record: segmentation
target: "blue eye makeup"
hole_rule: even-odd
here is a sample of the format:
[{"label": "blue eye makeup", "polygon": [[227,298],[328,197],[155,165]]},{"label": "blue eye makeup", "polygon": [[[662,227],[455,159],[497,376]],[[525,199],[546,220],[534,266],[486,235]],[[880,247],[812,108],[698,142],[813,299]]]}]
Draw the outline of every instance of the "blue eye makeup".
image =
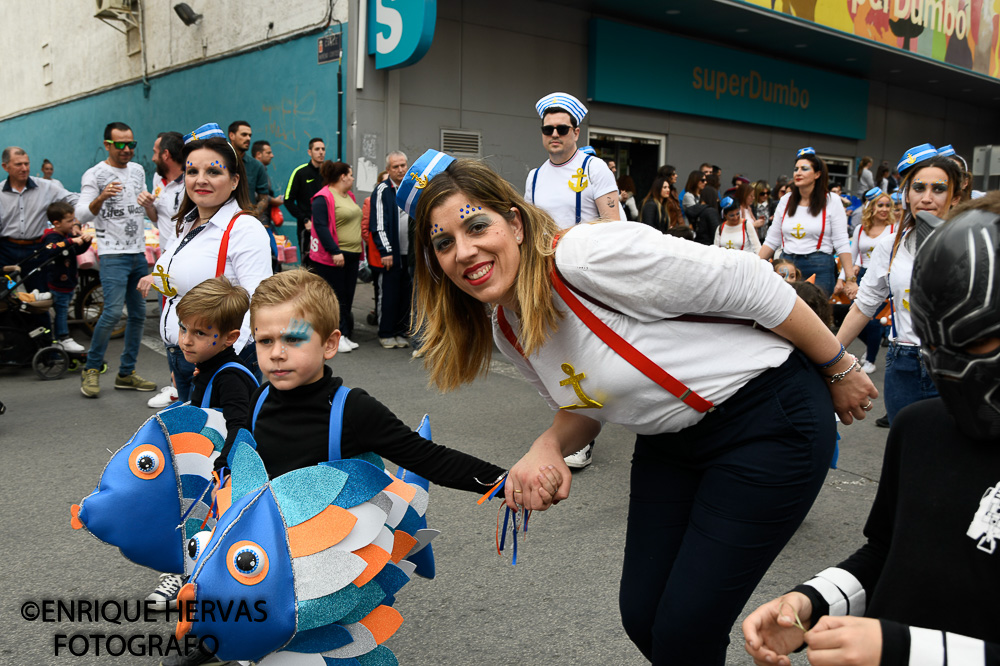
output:
[{"label": "blue eye makeup", "polygon": [[282,340],[287,344],[297,347],[306,342],[310,339],[313,328],[309,322],[293,318],[290,320],[288,330],[283,333]]}]

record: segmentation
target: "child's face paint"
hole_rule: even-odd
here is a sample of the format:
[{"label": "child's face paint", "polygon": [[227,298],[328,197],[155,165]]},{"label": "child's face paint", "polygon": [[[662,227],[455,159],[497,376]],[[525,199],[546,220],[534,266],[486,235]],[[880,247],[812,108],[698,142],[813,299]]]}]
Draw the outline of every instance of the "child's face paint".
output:
[{"label": "child's face paint", "polygon": [[178,343],[187,361],[196,364],[209,360],[227,347],[226,340],[220,339],[218,332],[208,323],[200,319],[179,321]]},{"label": "child's face paint", "polygon": [[260,307],[255,316],[255,337],[259,367],[268,381],[278,389],[287,390],[318,381],[322,378],[325,361],[336,353],[340,332],[336,331],[326,340],[321,340],[310,322],[296,315],[294,303],[284,303],[277,305]]}]

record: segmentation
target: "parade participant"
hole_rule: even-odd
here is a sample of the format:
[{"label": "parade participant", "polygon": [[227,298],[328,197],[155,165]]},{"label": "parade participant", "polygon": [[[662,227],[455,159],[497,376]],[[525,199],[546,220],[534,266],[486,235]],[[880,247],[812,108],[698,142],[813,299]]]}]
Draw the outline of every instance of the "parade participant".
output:
[{"label": "parade participant", "polygon": [[[825,477],[834,448],[834,409],[846,424],[864,416],[878,392],[820,320],[766,264],[746,253],[707,248],[631,223],[580,224],[560,236],[556,222],[480,161],[457,160],[429,150],[409,172],[428,182],[420,191],[401,192],[401,199],[417,206],[418,321],[425,331],[425,364],[434,383],[443,390],[454,389],[487,371],[494,343],[556,410],[553,423],[512,470],[505,485],[507,506],[545,507],[532,470],[550,464],[565,470],[557,498],[568,497],[571,479],[560,458],[594,438],[605,421],[619,424],[636,433],[620,603],[626,632],[646,657],[657,663],[724,663],[729,630],[753,589],[806,514]],[[493,318],[484,304],[497,304]],[[726,313],[725,319],[696,313]]]},{"label": "parade participant", "polygon": [[1000,584],[996,563],[999,534],[995,518],[1000,502],[997,470],[1000,466],[1000,296],[1000,264],[993,259],[1000,253],[1000,196],[994,195],[961,207],[946,225],[933,233],[919,251],[913,269],[911,294],[914,325],[924,343],[923,356],[942,397],[919,402],[900,412],[889,434],[878,489],[864,531],[867,542],[848,559],[823,571],[793,591],[758,607],[743,623],[746,650],[758,665],[791,666],[787,655],[806,643],[811,664],[905,665],[1000,664],[1000,634],[994,615],[976,603],[955,603],[955,590],[996,590]]},{"label": "parade participant", "polygon": [[176,240],[176,233],[174,217],[179,207],[184,194],[183,163],[182,159],[183,145],[183,136],[177,132],[161,132],[154,142],[151,159],[155,166],[157,175],[154,179],[154,206],[157,212],[157,224],[161,254],[169,249]]},{"label": "parade participant", "polygon": [[[185,194],[176,218],[178,242],[156,262],[153,273],[141,279],[138,290],[144,297],[152,287],[167,297],[161,311],[159,333],[165,346],[180,400],[189,400],[195,364],[187,361],[179,345],[177,304],[190,289],[208,279],[224,274],[233,283],[252,293],[261,280],[271,275],[271,256],[267,234],[252,212],[252,205],[243,178],[242,164],[219,126],[210,122],[184,137]],[[244,320],[239,338],[233,347],[249,367],[253,368],[254,359],[248,320]]]},{"label": "parade participant", "polygon": [[146,189],[145,170],[133,160],[136,144],[131,127],[119,121],[107,125],[104,131],[104,147],[108,154],[107,159],[88,169],[82,177],[80,198],[76,206],[76,217],[82,223],[93,221],[100,260],[99,268],[104,300],[103,309],[94,330],[90,348],[81,378],[81,393],[88,398],[99,398],[99,375],[112,331],[118,326],[123,310],[127,306],[125,342],[113,388],[142,391],[155,391],[156,384],[137,375],[135,369],[146,316],[145,301],[136,290],[139,281],[148,271],[145,250],[144,218],[148,216],[155,223],[158,218],[153,197]]},{"label": "parade participant", "polygon": [[[887,230],[889,235],[894,235],[896,227],[891,218],[892,198],[879,187],[875,187],[865,193],[865,202],[861,223],[857,227],[852,245],[852,258],[857,269],[858,284],[860,285],[870,263],[876,240]],[[872,318],[862,330],[859,336],[866,345],[866,356],[862,369],[870,375],[877,369],[875,363],[882,338],[882,323]],[[844,279],[842,270],[840,279]]]},{"label": "parade participant", "polygon": [[354,334],[354,320],[351,313],[362,249],[361,228],[362,211],[357,205],[351,188],[354,182],[353,172],[350,166],[343,162],[325,161],[319,170],[325,185],[312,199],[312,220],[310,254],[316,272],[328,282],[336,294],[340,309],[339,329],[341,333],[338,352],[348,353],[359,346],[348,337]]},{"label": "parade participant", "polygon": [[[226,424],[226,440],[215,462],[215,470],[221,474],[226,465],[227,457],[240,429],[245,426],[250,414],[250,398],[259,385],[251,372],[231,347],[239,337],[241,325],[249,309],[249,296],[244,288],[234,285],[223,275],[206,280],[189,290],[176,306],[179,344],[186,361],[195,365],[197,369],[190,398],[192,405],[221,411]],[[161,573],[156,589],[146,597],[158,611],[177,606],[177,595],[186,578],[178,574]]]},{"label": "parade participant", "polygon": [[937,392],[920,355],[920,341],[913,328],[910,314],[909,295],[913,259],[922,236],[931,230],[930,226],[918,227],[917,213],[922,212],[945,219],[960,197],[961,173],[953,161],[937,156],[933,146],[925,144],[906,151],[897,169],[903,178],[900,190],[907,204],[904,220],[893,235],[883,234],[877,241],[867,268],[866,279],[837,334],[838,339],[845,345],[850,344],[889,298],[892,311],[889,347],[886,356],[884,395],[889,426],[899,410],[915,401],[936,396]]},{"label": "parade participant", "polygon": [[619,196],[616,180],[606,163],[578,149],[577,145],[580,134],[580,125],[589,110],[575,97],[567,93],[555,92],[540,98],[534,107],[542,121],[542,143],[549,156],[547,161],[528,173],[525,188],[525,198],[531,203],[542,208],[563,227],[599,219],[624,220],[625,216],[619,209]]},{"label": "parade participant", "polygon": [[[815,283],[829,294],[843,290],[850,299],[856,291],[856,278],[850,252],[846,214],[838,196],[828,193],[828,173],[826,165],[816,154],[814,148],[808,147],[798,151],[795,163],[791,191],[780,200],[774,214],[774,219],[759,254],[762,259],[771,259],[777,249],[781,248],[784,257],[791,259],[806,277],[815,275]],[[837,280],[835,253],[839,254],[847,286]]]},{"label": "parade participant", "polygon": [[903,218],[902,196],[898,189],[890,195],[893,203],[892,210],[893,225],[897,225],[901,223]]},{"label": "parade participant", "polygon": [[757,236],[753,218],[743,218],[744,210],[732,197],[725,197],[721,202],[722,211],[724,224],[720,225],[715,234],[714,246],[745,251],[756,255],[760,249],[760,242]]},{"label": "parade participant", "polygon": [[[579,125],[589,111],[577,98],[567,93],[555,92],[540,98],[534,107],[542,121],[542,144],[550,156],[546,162],[529,172],[525,188],[525,200],[545,210],[562,227],[600,219],[611,220],[625,220],[626,216],[620,206],[618,190],[614,176],[602,160],[596,159],[577,148],[580,131]],[[592,464],[594,441],[568,456],[566,462],[571,468],[582,469]]]}]

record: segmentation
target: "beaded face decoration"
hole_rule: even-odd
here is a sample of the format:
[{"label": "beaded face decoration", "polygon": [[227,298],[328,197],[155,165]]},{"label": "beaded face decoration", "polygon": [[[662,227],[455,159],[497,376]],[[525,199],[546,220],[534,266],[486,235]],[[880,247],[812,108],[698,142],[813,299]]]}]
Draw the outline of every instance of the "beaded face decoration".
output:
[{"label": "beaded face decoration", "polygon": [[465,219],[466,216],[471,216],[474,212],[483,211],[481,206],[474,208],[470,204],[466,204],[465,206],[459,209],[460,219]]}]

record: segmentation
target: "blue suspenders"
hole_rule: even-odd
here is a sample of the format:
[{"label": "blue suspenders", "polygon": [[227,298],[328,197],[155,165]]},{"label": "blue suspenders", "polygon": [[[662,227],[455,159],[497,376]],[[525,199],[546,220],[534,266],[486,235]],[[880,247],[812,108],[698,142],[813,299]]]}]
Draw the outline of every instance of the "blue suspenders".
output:
[{"label": "blue suspenders", "polygon": [[[328,440],[328,460],[342,460],[341,449],[341,437],[343,421],[343,414],[346,398],[351,389],[342,385],[336,390],[331,403]],[[270,386],[267,386],[261,393],[254,408],[251,423],[251,431],[255,425],[259,412],[263,405],[269,392]]]},{"label": "blue suspenders", "polygon": [[241,363],[237,362],[228,362],[216,370],[209,382],[205,390],[202,401],[200,405],[201,408],[209,408],[212,394],[214,379],[220,372],[228,368],[237,368],[245,372],[253,381],[255,385],[259,385],[251,370]]},{"label": "blue suspenders", "polygon": [[[582,217],[582,191],[577,191],[575,205],[575,224],[580,224]],[[537,205],[535,198],[535,191],[537,183],[538,174],[542,166],[539,166],[534,172],[531,191],[533,204]],[[587,166],[589,161],[593,156],[589,154],[585,154],[581,169],[586,173]]]}]

